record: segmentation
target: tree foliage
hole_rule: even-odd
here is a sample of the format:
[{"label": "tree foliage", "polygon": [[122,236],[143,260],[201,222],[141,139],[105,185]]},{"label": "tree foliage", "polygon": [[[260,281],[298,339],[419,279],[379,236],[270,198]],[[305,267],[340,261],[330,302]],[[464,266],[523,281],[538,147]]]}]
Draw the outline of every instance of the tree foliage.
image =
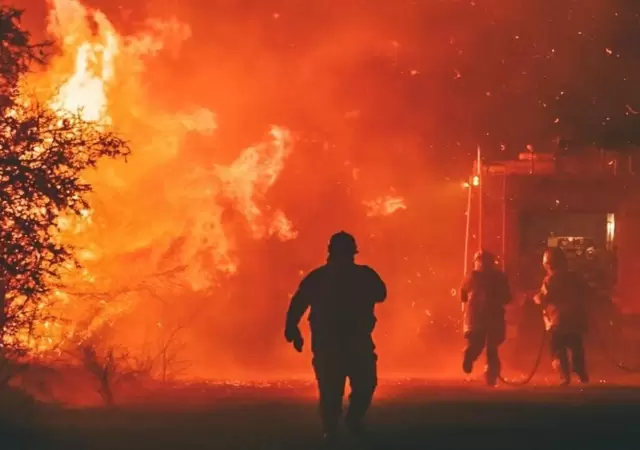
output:
[{"label": "tree foliage", "polygon": [[30,34],[21,28],[20,21],[23,11],[5,6],[0,6],[0,37],[2,44],[0,48],[0,94],[4,96],[2,104],[3,108],[10,107],[15,98],[21,77],[28,72],[34,63],[44,64],[46,57],[46,51],[50,42],[32,43]]},{"label": "tree foliage", "polygon": [[[0,10],[0,74],[2,78],[0,86],[0,224],[0,267],[7,287],[3,338],[27,331],[33,333],[35,321],[46,319],[47,309],[42,307],[47,301],[61,268],[65,266],[77,266],[71,246],[60,241],[58,223],[61,215],[72,214],[80,215],[88,206],[86,195],[92,187],[82,179],[83,172],[96,166],[100,159],[125,157],[130,152],[127,144],[122,138],[102,128],[99,124],[85,121],[77,114],[55,111],[31,98],[27,98],[21,90],[22,82],[34,64],[46,64],[48,42],[33,44],[30,36],[20,25],[20,11],[4,6]],[[8,340],[17,344],[15,339]]]}]

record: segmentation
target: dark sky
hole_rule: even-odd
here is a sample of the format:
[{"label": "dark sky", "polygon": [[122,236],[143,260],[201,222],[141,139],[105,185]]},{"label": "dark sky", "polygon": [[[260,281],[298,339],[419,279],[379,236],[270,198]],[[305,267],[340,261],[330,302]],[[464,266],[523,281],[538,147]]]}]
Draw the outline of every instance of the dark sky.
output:
[{"label": "dark sky", "polygon": [[[245,119],[241,126],[250,127],[246,111],[251,107],[255,122],[280,121],[295,129],[337,140],[387,139],[400,137],[422,146],[430,163],[446,172],[457,166],[459,157],[467,161],[478,143],[492,153],[503,148],[512,154],[532,143],[537,149],[549,145],[559,134],[577,142],[619,146],[640,141],[640,2],[635,0],[459,0],[349,0],[333,1],[266,0],[162,1],[142,3],[86,2],[99,5],[124,33],[133,31],[145,17],[174,15],[192,25],[193,37],[181,54],[179,63],[163,63],[164,77],[203,87],[209,79],[234,73],[247,98],[237,98],[235,108]],[[217,109],[233,108],[220,100],[223,87],[207,86]],[[33,12],[28,19],[36,30],[43,3],[26,2]],[[346,113],[358,110],[358,120],[345,120]]]},{"label": "dark sky", "polygon": [[[327,7],[331,2],[305,2],[305,8],[291,6],[299,2],[281,1],[278,10],[286,24],[277,36],[269,36],[268,45],[277,49],[289,42],[299,43],[296,47],[302,52],[324,40],[333,42],[350,27],[369,33],[363,50],[349,58],[350,64],[339,64],[335,72],[334,106],[361,110],[356,135],[411,136],[424,145],[431,167],[440,167],[444,172],[460,166],[455,160],[468,157],[479,143],[491,153],[503,148],[511,155],[532,143],[536,149],[548,146],[556,136],[564,136],[579,145],[595,142],[601,145],[623,146],[640,140],[640,16],[640,2],[629,0],[580,0],[538,1],[534,0],[420,1],[396,1],[375,2],[353,1],[339,2],[343,7]],[[262,7],[255,4],[251,13],[260,16]]]},{"label": "dark sky", "polygon": [[[211,17],[199,20],[219,20],[226,14],[237,18],[238,23],[260,29],[261,51],[278,57],[295,67],[296,61],[316,51],[324,43],[349,49],[350,29],[361,42],[344,61],[336,54],[331,73],[333,109],[359,109],[361,113],[357,126],[361,133],[412,135],[423,141],[435,160],[448,166],[446,159],[473,151],[477,142],[490,150],[518,151],[529,143],[538,148],[550,144],[554,137],[561,135],[577,142],[619,146],[640,140],[640,10],[640,2],[632,0],[569,0],[547,1],[525,0],[424,0],[304,2],[282,0],[274,2],[218,2],[212,9]],[[302,98],[295,85],[307,91],[314,87],[300,80],[287,81],[281,92],[292,91],[295,98]],[[279,26],[272,28],[271,12],[280,13]],[[303,107],[297,105],[288,112],[300,119]],[[330,127],[326,120],[317,122],[310,127]],[[296,102],[282,102],[290,107]]]}]

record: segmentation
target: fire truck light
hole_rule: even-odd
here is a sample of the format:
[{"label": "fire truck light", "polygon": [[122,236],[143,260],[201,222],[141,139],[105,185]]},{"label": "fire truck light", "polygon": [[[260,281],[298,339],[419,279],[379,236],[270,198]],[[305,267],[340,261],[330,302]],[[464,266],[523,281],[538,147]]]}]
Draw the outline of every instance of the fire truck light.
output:
[{"label": "fire truck light", "polygon": [[475,175],[477,176],[473,176],[472,181],[473,186],[475,187],[479,186],[480,182],[480,180],[479,176]]},{"label": "fire truck light", "polygon": [[612,249],[615,236],[615,214],[609,213],[607,216],[606,234],[607,248]]},{"label": "fire truck light", "polygon": [[464,182],[463,181],[462,186],[464,189],[468,189],[470,186],[469,182]]}]

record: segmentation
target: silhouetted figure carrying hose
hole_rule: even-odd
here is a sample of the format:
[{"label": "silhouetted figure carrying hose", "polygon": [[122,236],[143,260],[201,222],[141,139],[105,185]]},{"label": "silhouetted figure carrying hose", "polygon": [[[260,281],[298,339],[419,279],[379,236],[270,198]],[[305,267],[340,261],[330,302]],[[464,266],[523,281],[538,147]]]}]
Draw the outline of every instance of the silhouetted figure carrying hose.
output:
[{"label": "silhouetted figure carrying hose", "polygon": [[[543,313],[546,327],[550,336],[550,343],[554,369],[560,372],[562,385],[570,384],[572,370],[576,373],[582,383],[588,382],[588,377],[585,359],[583,338],[587,328],[588,317],[586,305],[591,293],[588,285],[582,276],[569,270],[566,256],[560,248],[553,248],[546,251],[543,256],[543,265],[548,274],[545,278],[539,293],[534,297],[535,301],[543,307]],[[571,361],[568,357],[571,352]]]},{"label": "silhouetted figure carrying hose", "polygon": [[303,279],[291,301],[286,318],[285,337],[288,342],[292,343],[297,351],[302,351],[304,341],[298,327],[300,321],[308,308],[312,339],[313,365],[319,389],[319,401],[325,439],[331,441],[335,436],[342,413],[345,384],[349,378],[351,390],[349,408],[344,421],[351,433],[360,434],[363,430],[363,420],[372,400],[377,384],[377,357],[372,335],[376,322],[374,311],[376,304],[385,301],[387,293],[385,284],[374,270],[367,266],[355,264],[354,259],[358,251],[355,240],[349,233],[339,232],[331,237],[328,249],[329,254],[326,264],[314,270]]},{"label": "silhouetted figure carrying hose", "polygon": [[463,361],[463,371],[468,374],[472,372],[473,365],[482,352],[486,350],[487,363],[486,378],[487,385],[494,386],[499,378],[501,365],[498,350],[500,345],[504,342],[506,333],[505,318],[505,307],[512,299],[507,277],[497,266],[494,255],[486,251],[479,251],[474,256],[474,270],[464,279],[461,291],[461,300],[464,319],[464,335],[467,341]]}]

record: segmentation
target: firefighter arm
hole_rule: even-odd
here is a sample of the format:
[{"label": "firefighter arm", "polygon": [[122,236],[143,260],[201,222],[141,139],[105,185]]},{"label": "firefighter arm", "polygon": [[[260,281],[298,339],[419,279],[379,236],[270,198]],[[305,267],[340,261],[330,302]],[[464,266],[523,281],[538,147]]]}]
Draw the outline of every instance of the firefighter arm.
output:
[{"label": "firefighter arm", "polygon": [[308,280],[304,279],[301,283],[291,300],[287,313],[285,327],[285,338],[288,342],[292,342],[301,339],[301,334],[298,326],[300,321],[306,312],[310,305],[309,296]]},{"label": "firefighter arm", "polygon": [[468,302],[468,289],[466,281],[461,288],[460,291],[461,310],[464,314],[466,306]]},{"label": "firefighter arm", "polygon": [[384,302],[387,298],[387,287],[384,283],[380,277],[377,272],[370,267],[364,265],[365,269],[365,273],[368,275],[365,278],[366,282],[366,286],[364,289],[366,290],[367,294],[373,303],[380,303]]},{"label": "firefighter arm", "polygon": [[371,284],[371,292],[374,303],[381,303],[385,301],[387,296],[387,289],[385,284],[379,275],[371,268],[372,279]]},{"label": "firefighter arm", "polygon": [[503,287],[503,300],[505,305],[506,305],[512,302],[513,298],[510,286],[508,279],[505,274],[504,278]]},{"label": "firefighter arm", "polygon": [[535,295],[534,295],[533,299],[536,304],[543,306],[549,303],[549,291],[548,286],[546,281],[544,281],[539,292]]}]

